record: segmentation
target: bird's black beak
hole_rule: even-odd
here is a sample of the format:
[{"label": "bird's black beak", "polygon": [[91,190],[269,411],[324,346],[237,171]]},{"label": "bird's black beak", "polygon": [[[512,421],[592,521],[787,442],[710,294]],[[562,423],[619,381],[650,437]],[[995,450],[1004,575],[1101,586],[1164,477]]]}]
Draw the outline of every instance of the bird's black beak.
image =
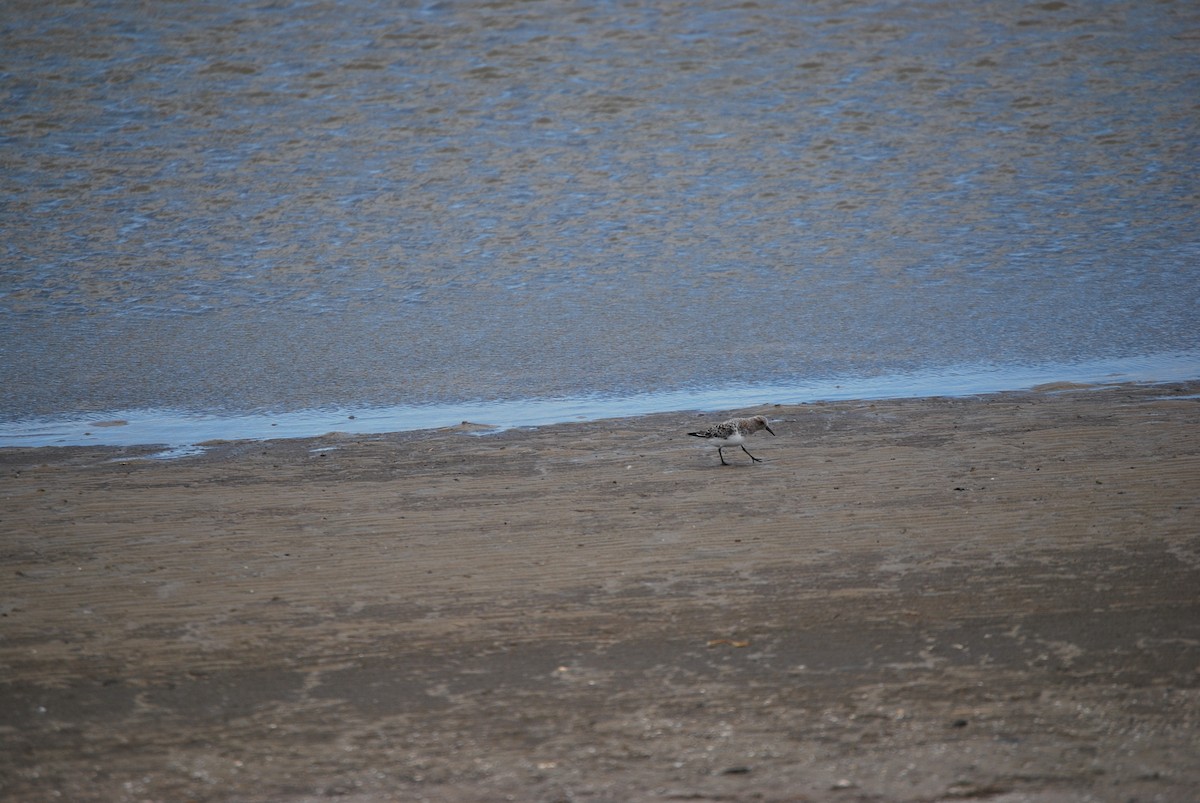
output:
[{"label": "bird's black beak", "polygon": [[768,432],[774,436],[776,434],[771,430],[770,426],[764,423],[764,427]]}]

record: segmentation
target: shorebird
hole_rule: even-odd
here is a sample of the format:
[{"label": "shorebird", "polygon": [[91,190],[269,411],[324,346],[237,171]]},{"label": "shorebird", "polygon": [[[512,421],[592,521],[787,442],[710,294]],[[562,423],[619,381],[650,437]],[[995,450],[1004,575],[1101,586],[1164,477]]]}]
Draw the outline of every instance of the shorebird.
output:
[{"label": "shorebird", "polygon": [[710,444],[717,447],[722,465],[730,465],[723,459],[723,447],[739,445],[754,462],[764,462],[747,451],[744,445],[746,437],[760,430],[764,429],[774,436],[775,434],[768,425],[766,417],[762,415],[758,415],[747,418],[734,418],[700,431],[687,433],[692,436],[707,439]]}]

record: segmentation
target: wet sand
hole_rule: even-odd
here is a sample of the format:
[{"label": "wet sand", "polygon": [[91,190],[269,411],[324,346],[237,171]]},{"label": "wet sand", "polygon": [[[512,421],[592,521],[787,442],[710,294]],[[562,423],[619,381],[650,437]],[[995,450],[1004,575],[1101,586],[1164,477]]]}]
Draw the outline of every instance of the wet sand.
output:
[{"label": "wet sand", "polygon": [[0,449],[4,582],[0,589],[0,795],[7,800],[469,801],[810,800],[1189,800],[1200,783],[1200,405],[1198,383],[1152,387],[1064,388],[972,398],[762,407],[779,436],[757,435],[748,446],[764,464],[730,449],[728,468],[686,432],[719,417],[684,413],[481,435],[465,430],[221,445],[201,457],[158,462],[137,449]]}]

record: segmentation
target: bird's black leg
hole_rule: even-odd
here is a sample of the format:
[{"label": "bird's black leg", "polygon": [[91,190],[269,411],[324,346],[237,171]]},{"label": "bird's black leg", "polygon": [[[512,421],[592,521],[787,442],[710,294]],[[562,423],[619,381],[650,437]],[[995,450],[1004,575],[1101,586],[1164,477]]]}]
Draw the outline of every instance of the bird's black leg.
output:
[{"label": "bird's black leg", "polygon": [[722,466],[723,465],[729,465],[724,459],[723,454],[722,447],[718,446],[718,451]]},{"label": "bird's black leg", "polygon": [[745,449],[744,445],[740,446],[744,452],[749,456],[750,456],[753,462],[763,462],[763,460],[755,457]]}]

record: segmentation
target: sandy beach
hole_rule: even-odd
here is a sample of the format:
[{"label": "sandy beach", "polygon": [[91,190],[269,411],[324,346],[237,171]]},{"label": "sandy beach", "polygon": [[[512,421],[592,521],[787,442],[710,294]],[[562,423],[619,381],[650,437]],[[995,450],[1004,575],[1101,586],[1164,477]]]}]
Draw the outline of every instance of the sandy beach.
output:
[{"label": "sandy beach", "polygon": [[776,438],[761,432],[747,445],[763,464],[728,449],[729,468],[688,432],[722,417],[681,413],[492,433],[471,426],[417,433],[217,444],[201,457],[154,461],[148,449],[0,449],[4,581],[0,588],[0,798],[15,801],[402,801],[1191,800],[1200,782],[1200,383],[1152,386],[1056,387],[992,396],[757,407],[735,413],[769,415]]}]

